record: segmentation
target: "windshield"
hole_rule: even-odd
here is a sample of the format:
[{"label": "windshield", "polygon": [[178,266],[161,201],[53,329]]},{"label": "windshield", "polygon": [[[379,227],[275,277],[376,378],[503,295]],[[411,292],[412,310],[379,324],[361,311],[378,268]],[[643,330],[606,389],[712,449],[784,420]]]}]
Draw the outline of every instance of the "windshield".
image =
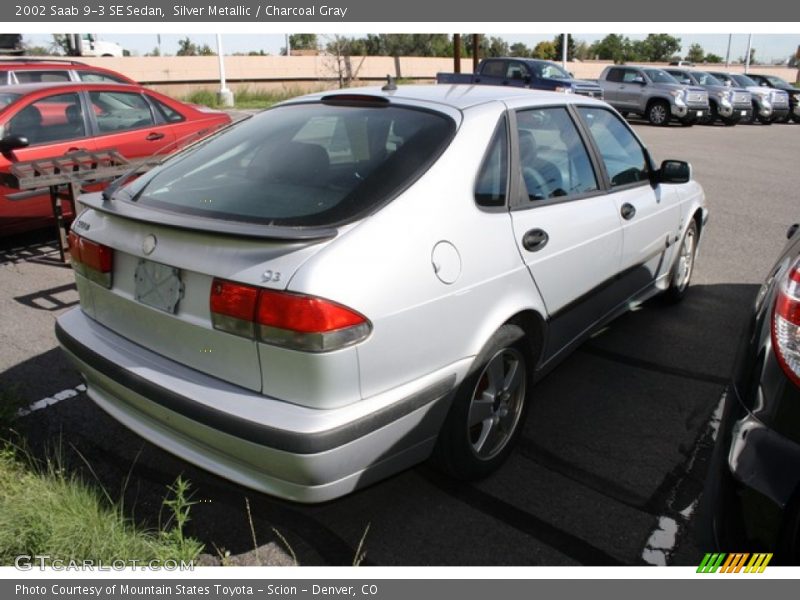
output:
[{"label": "windshield", "polygon": [[4,108],[10,104],[18,99],[21,95],[21,94],[2,92],[0,95],[0,109]]},{"label": "windshield", "polygon": [[385,104],[338,105],[310,103],[283,106],[265,111],[192,150],[178,155],[129,184],[125,189],[134,201],[163,210],[202,217],[288,227],[331,226],[347,222],[384,204],[422,175],[449,143],[455,132],[455,124],[452,119],[440,113]]},{"label": "windshield", "polygon": [[645,69],[644,71],[650,80],[656,83],[665,83],[678,84],[679,82],[671,75],[665,71],[660,69]]},{"label": "windshield", "polygon": [[694,71],[693,74],[699,83],[701,85],[720,86],[724,85],[724,83],[709,73],[700,71]]},{"label": "windshield", "polygon": [[737,84],[743,87],[758,87],[758,84],[753,80],[745,75],[741,74],[731,74],[732,80]]},{"label": "windshield", "polygon": [[783,87],[787,86],[791,87],[791,85],[786,81],[779,77],[771,75],[766,75],[765,78],[769,81],[771,85],[776,86],[783,86]]}]

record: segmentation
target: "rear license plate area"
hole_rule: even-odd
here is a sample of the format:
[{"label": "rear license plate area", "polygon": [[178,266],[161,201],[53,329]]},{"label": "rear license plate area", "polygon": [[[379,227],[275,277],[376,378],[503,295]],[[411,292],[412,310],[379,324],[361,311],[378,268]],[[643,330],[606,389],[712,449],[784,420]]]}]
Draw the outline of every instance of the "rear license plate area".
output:
[{"label": "rear license plate area", "polygon": [[180,270],[174,267],[143,259],[140,259],[136,267],[134,276],[135,280],[134,291],[135,299],[143,304],[171,314],[175,314],[179,302],[183,295],[184,287],[180,277]]}]

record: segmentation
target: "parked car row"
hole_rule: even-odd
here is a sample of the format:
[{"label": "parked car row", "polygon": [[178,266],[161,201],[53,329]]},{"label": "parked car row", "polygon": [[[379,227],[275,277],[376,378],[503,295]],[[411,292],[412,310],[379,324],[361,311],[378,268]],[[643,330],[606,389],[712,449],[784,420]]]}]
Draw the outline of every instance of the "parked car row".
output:
[{"label": "parked car row", "polygon": [[674,119],[687,126],[697,123],[712,124],[718,120],[727,125],[734,125],[740,122],[759,122],[765,124],[776,122],[800,121],[800,91],[778,77],[707,71],[670,66],[664,69],[646,66],[616,65],[605,68],[598,81],[604,92],[604,99],[624,115],[635,114],[645,118],[653,125],[664,126]]}]

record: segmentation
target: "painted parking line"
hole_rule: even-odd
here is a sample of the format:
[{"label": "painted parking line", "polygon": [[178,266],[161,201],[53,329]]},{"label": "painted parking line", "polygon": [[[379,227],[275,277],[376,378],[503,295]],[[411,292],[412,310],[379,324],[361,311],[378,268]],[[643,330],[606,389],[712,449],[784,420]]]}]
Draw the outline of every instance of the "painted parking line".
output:
[{"label": "painted parking line", "polygon": [[33,412],[44,409],[64,400],[75,397],[87,390],[85,384],[81,384],[73,388],[69,388],[30,404],[27,408],[20,409],[18,412],[18,416],[22,417],[30,414]]},{"label": "painted parking line", "polygon": [[[675,511],[673,505],[678,489],[673,489],[667,509],[672,509],[675,514],[671,516],[663,515],[659,517],[658,522],[647,541],[642,552],[642,559],[648,564],[661,566],[669,564],[671,556],[677,546],[679,535],[691,520],[698,505],[698,497],[681,511]],[[712,414],[700,439],[704,437],[709,438],[712,443],[716,440],[724,409],[724,395]],[[702,446],[699,442],[694,448],[684,470],[684,477],[686,477],[696,463]]]}]

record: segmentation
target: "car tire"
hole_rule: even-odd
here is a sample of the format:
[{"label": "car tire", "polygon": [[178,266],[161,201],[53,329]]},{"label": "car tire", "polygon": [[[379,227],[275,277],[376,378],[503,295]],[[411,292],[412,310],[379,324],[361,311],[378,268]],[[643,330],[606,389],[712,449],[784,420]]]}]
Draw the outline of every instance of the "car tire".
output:
[{"label": "car tire", "polygon": [[699,240],[697,222],[692,218],[681,240],[677,250],[678,254],[675,259],[670,277],[670,283],[665,293],[665,297],[667,301],[674,303],[681,301],[685,296],[689,286],[694,267],[698,238]]},{"label": "car tire", "polygon": [[504,462],[511,450],[522,428],[527,409],[532,369],[531,352],[524,332],[518,325],[506,324],[496,331],[478,355],[469,373],[457,389],[451,407],[440,432],[432,458],[435,466],[456,479],[473,480],[488,476]]},{"label": "car tire", "polygon": [[734,126],[740,122],[741,118],[742,117],[720,117],[720,121],[726,126]]},{"label": "car tire", "polygon": [[668,126],[670,119],[670,108],[668,102],[661,100],[657,100],[650,104],[647,109],[647,118],[649,123],[654,126]]},{"label": "car tire", "polygon": [[791,116],[792,120],[796,123],[800,124],[800,115],[794,114],[794,112]]}]

